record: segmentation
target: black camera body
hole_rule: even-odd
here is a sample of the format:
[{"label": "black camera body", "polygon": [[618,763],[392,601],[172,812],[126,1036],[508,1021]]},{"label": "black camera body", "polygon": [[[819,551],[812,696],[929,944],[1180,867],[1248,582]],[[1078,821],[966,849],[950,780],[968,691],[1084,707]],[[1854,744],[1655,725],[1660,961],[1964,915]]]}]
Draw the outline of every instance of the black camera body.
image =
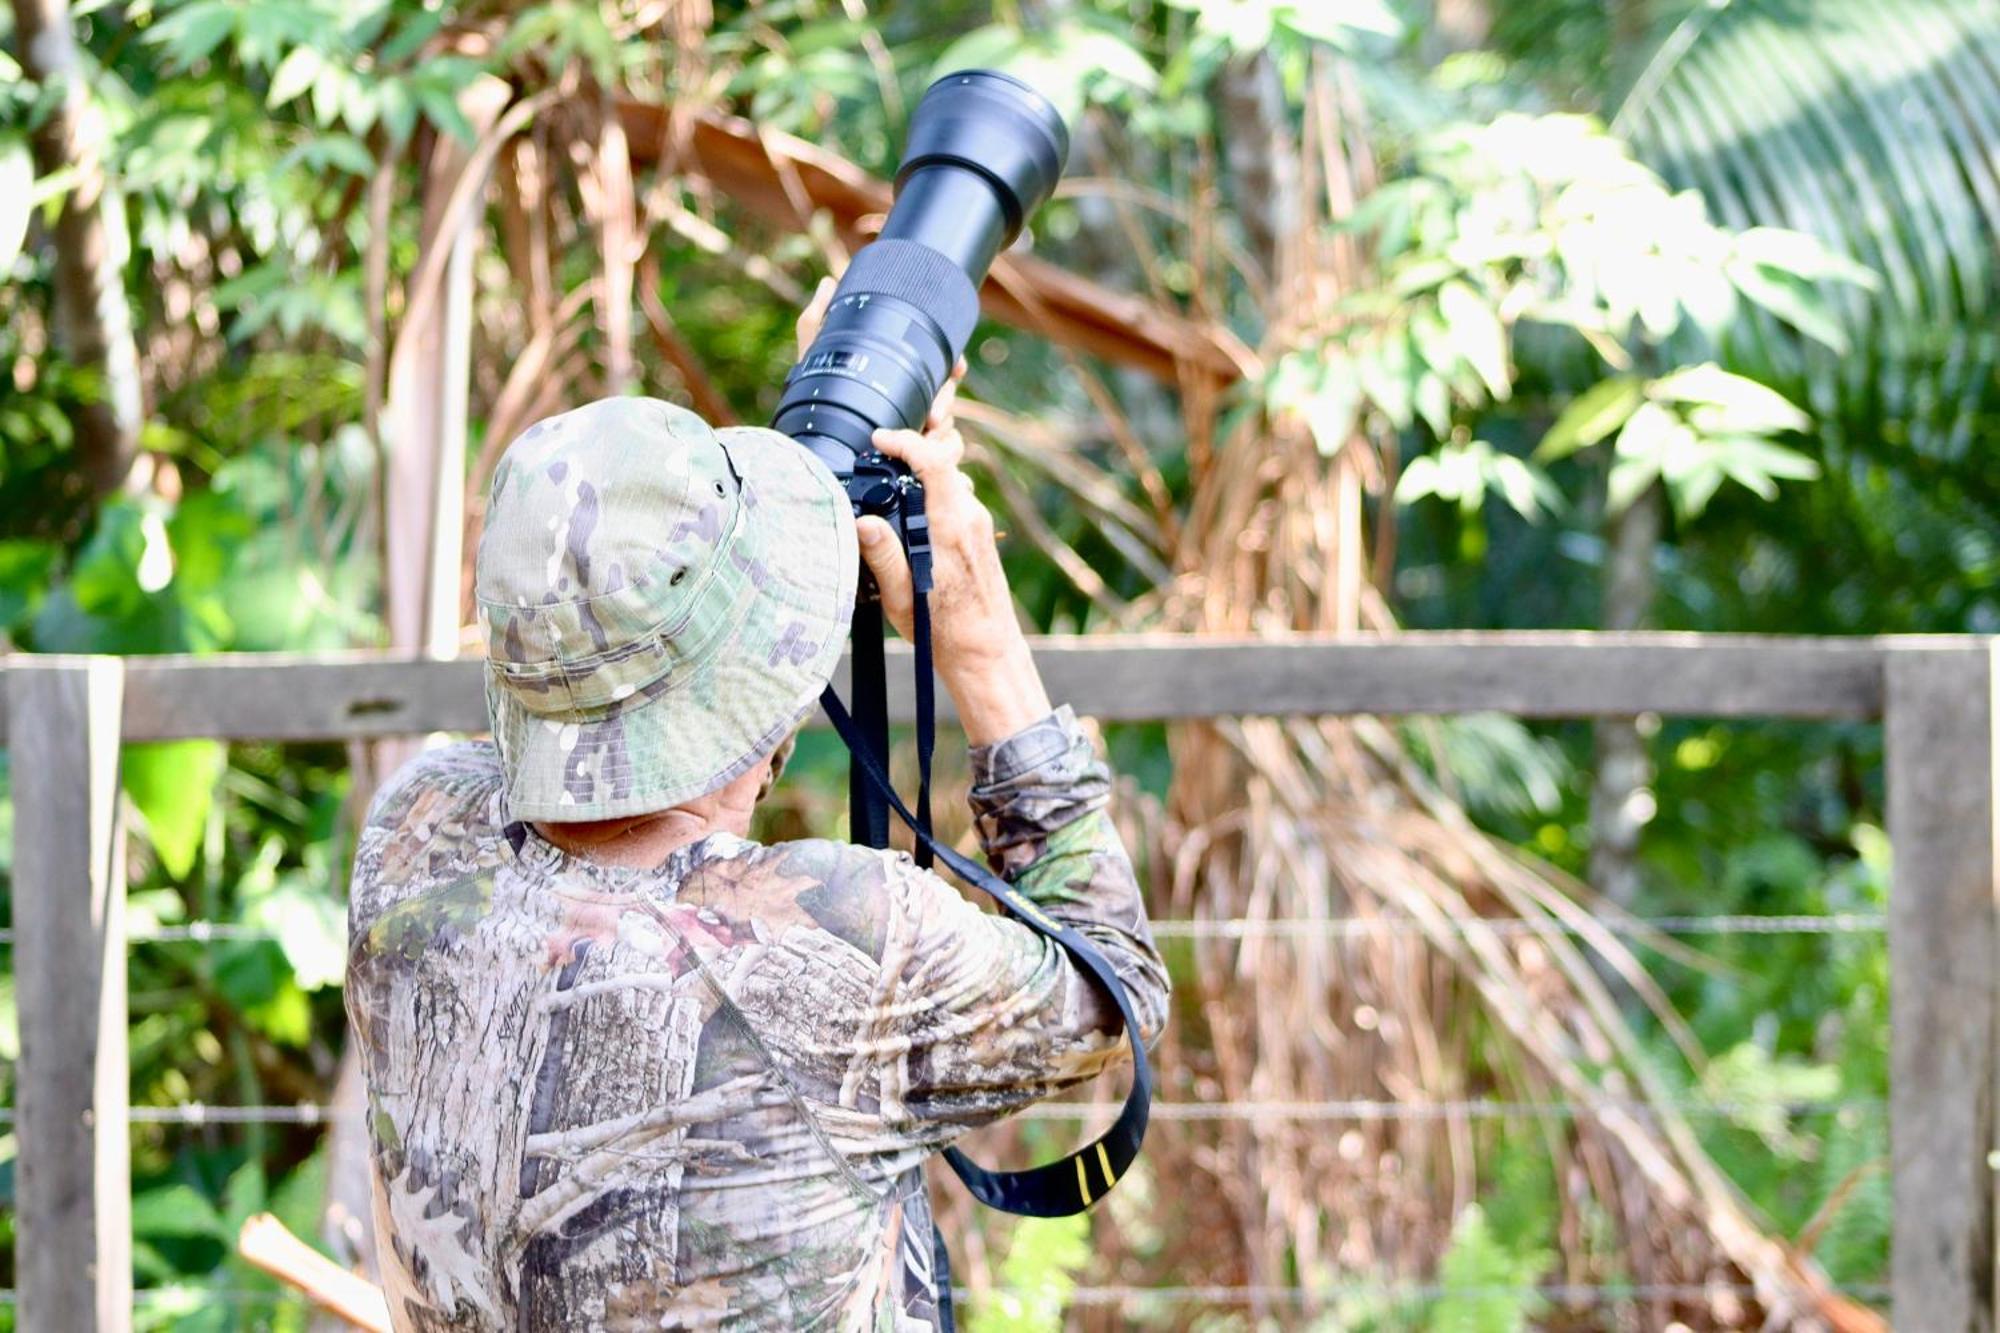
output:
[{"label": "black camera body", "polygon": [[817,336],[791,371],[772,425],[824,460],[846,488],[857,514],[891,515],[898,511],[911,483],[904,468],[871,446],[875,429],[918,427],[969,341],[979,316],[978,291],[995,256],[1016,238],[1031,213],[1050,197],[1065,165],[1070,140],[1062,117],[1049,100],[1020,79],[989,69],[946,74],[929,87],[912,117],[906,151],[895,180],[896,200],[877,239],[857,251],[839,284]]}]

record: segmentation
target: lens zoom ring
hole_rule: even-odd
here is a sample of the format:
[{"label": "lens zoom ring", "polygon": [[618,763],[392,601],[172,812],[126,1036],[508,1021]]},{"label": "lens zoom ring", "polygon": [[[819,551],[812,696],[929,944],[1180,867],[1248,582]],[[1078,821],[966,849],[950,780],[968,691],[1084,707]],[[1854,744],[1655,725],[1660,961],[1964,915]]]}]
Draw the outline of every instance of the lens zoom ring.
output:
[{"label": "lens zoom ring", "polygon": [[927,313],[945,334],[953,360],[962,354],[979,319],[979,294],[967,275],[949,260],[924,245],[897,239],[880,239],[857,251],[838,288],[842,294],[870,293],[901,298]]}]

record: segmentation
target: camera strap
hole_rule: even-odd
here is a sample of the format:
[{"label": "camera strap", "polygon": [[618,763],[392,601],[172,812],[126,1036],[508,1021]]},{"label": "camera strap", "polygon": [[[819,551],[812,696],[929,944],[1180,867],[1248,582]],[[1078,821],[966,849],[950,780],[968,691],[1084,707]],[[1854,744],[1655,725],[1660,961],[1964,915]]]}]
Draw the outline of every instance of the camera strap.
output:
[{"label": "camera strap", "polygon": [[1008,1213],[1045,1218],[1083,1212],[1119,1180],[1138,1156],[1147,1126],[1154,1079],[1127,991],[1102,952],[1075,927],[1057,920],[995,873],[936,839],[930,825],[931,752],[935,742],[934,693],[928,602],[931,580],[928,523],[919,497],[912,513],[906,494],[902,537],[911,557],[920,788],[917,813],[912,813],[895,791],[887,767],[887,713],[879,602],[870,602],[874,627],[869,633],[857,608],[852,660],[856,715],[851,716],[831,686],[821,696],[823,710],[852,755],[850,803],[855,831],[874,833],[878,817],[883,836],[869,846],[887,846],[885,809],[893,810],[914,834],[919,865],[940,861],[962,880],[993,897],[1012,916],[1061,946],[1110,998],[1120,1014],[1133,1056],[1132,1086],[1116,1120],[1098,1140],[1057,1161],[1016,1171],[997,1171],[980,1166],[955,1147],[944,1150],[947,1161],[977,1201]]}]

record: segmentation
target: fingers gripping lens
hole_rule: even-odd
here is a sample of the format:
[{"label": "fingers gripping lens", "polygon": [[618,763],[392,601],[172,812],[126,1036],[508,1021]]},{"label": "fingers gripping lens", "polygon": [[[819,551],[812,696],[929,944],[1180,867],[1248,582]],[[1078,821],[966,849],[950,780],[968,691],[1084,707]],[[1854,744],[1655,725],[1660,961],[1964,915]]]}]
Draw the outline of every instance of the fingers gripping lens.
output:
[{"label": "fingers gripping lens", "polygon": [[1052,194],[1069,151],[1067,130],[1052,104],[1027,84],[999,72],[977,70],[948,74],[931,85],[912,118],[906,153],[896,179],[897,197],[878,239],[859,251],[843,276],[817,335],[789,376],[773,425],[815,453],[842,479],[858,512],[879,512],[903,469],[874,452],[871,436],[880,427],[918,427],[966,348],[979,316],[978,289],[998,252],[1018,235],[1027,218]]}]

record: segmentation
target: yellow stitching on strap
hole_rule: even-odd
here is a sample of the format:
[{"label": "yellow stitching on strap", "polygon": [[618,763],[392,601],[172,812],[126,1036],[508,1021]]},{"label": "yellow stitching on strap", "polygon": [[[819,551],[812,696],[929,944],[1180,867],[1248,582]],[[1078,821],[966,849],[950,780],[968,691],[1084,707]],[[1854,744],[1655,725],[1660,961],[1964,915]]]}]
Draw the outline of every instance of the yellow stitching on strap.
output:
[{"label": "yellow stitching on strap", "polygon": [[1075,1159],[1079,1188],[1083,1204],[1087,1206],[1092,1202],[1092,1195],[1088,1183],[1083,1158],[1079,1156]]},{"label": "yellow stitching on strap", "polygon": [[1107,1190],[1114,1186],[1117,1178],[1109,1161],[1107,1152],[1101,1141],[1096,1146],[1097,1156],[1102,1169]]}]

